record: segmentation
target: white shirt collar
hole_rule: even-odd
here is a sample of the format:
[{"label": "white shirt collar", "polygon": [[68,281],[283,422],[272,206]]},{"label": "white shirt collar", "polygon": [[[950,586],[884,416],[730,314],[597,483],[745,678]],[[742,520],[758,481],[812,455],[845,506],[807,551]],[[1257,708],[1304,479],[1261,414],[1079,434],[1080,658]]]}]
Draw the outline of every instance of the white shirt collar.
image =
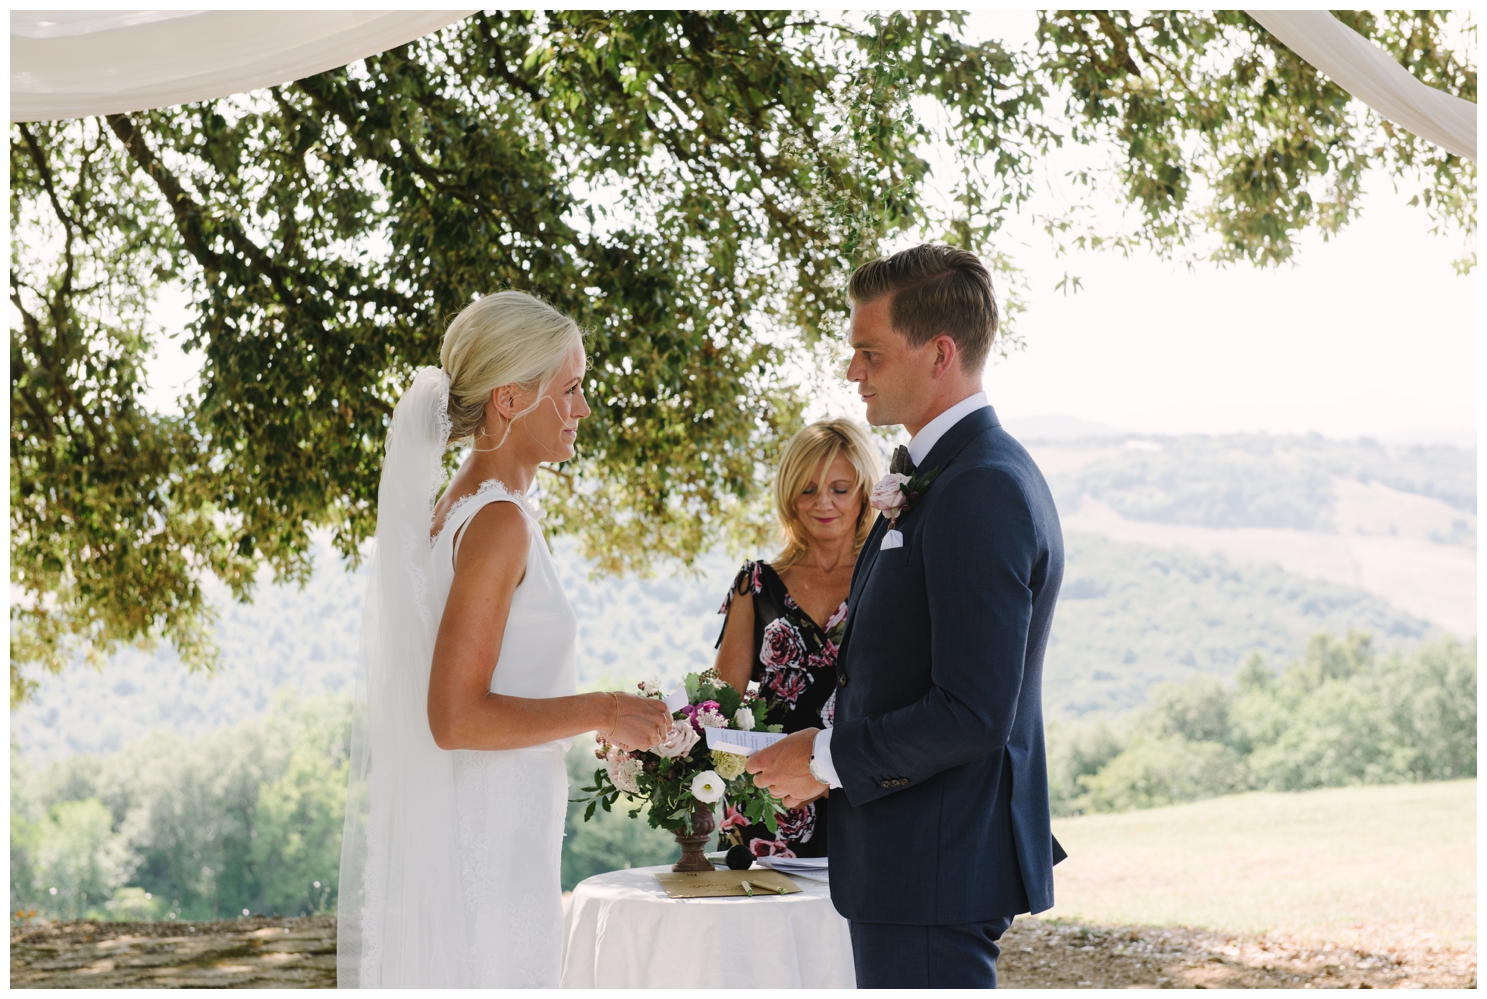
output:
[{"label": "white shirt collar", "polygon": [[934,446],[946,432],[968,415],[990,405],[988,397],[984,391],[975,394],[954,405],[936,417],[923,427],[911,440],[907,446],[910,458],[916,466],[923,462]]}]

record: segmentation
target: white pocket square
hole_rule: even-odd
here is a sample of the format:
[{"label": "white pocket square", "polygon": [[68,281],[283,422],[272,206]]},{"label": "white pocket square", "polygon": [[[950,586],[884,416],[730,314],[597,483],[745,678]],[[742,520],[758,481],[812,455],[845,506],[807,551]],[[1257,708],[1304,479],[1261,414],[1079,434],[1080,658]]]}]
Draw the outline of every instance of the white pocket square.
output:
[{"label": "white pocket square", "polygon": [[884,536],[881,543],[880,550],[886,550],[900,548],[903,546],[903,537],[901,533],[891,528]]}]

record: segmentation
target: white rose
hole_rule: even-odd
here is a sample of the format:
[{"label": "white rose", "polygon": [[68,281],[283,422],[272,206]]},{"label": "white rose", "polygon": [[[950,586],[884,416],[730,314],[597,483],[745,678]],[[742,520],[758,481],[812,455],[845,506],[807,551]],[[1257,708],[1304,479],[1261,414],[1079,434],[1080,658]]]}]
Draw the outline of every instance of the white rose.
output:
[{"label": "white rose", "polygon": [[900,487],[910,481],[909,476],[889,472],[871,490],[869,501],[872,507],[886,514],[903,506],[907,499]]},{"label": "white rose", "polygon": [[744,731],[752,731],[756,723],[753,711],[747,707],[742,707],[733,715],[733,722],[737,729]]},{"label": "white rose", "polygon": [[665,758],[674,758],[687,755],[700,737],[686,718],[675,721],[663,740],[649,750],[656,755]]},{"label": "white rose", "polygon": [[691,792],[694,798],[700,802],[711,804],[717,801],[723,796],[725,783],[715,771],[709,770],[696,774],[691,785]]},{"label": "white rose", "polygon": [[722,729],[727,727],[727,721],[722,714],[710,708],[699,712],[697,720],[699,725],[705,728],[717,728]]},{"label": "white rose", "polygon": [[652,680],[650,681],[642,681],[639,685],[641,696],[653,698],[659,698],[663,697],[658,680]]}]

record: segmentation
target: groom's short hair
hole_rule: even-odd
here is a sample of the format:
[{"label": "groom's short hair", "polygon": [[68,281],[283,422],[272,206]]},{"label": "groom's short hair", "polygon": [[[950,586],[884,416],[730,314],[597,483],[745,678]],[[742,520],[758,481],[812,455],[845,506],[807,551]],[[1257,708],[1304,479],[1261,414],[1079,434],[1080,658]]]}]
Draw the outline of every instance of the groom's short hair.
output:
[{"label": "groom's short hair", "polygon": [[892,328],[917,347],[942,334],[950,336],[958,346],[964,371],[981,371],[999,326],[998,310],[989,272],[976,255],[965,250],[937,244],[924,244],[862,265],[851,275],[847,295],[852,305],[863,305],[891,294],[890,319]]}]

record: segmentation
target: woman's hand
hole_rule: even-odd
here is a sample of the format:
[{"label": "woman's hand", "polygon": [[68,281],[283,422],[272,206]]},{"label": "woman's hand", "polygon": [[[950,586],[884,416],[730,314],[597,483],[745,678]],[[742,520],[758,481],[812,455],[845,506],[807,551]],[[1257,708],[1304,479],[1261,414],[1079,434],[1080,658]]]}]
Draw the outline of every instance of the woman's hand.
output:
[{"label": "woman's hand", "polygon": [[611,744],[626,751],[650,748],[660,742],[671,727],[672,719],[671,713],[662,701],[654,698],[636,696],[627,693],[613,692],[609,695],[613,700],[614,715],[612,727],[604,737]]}]

